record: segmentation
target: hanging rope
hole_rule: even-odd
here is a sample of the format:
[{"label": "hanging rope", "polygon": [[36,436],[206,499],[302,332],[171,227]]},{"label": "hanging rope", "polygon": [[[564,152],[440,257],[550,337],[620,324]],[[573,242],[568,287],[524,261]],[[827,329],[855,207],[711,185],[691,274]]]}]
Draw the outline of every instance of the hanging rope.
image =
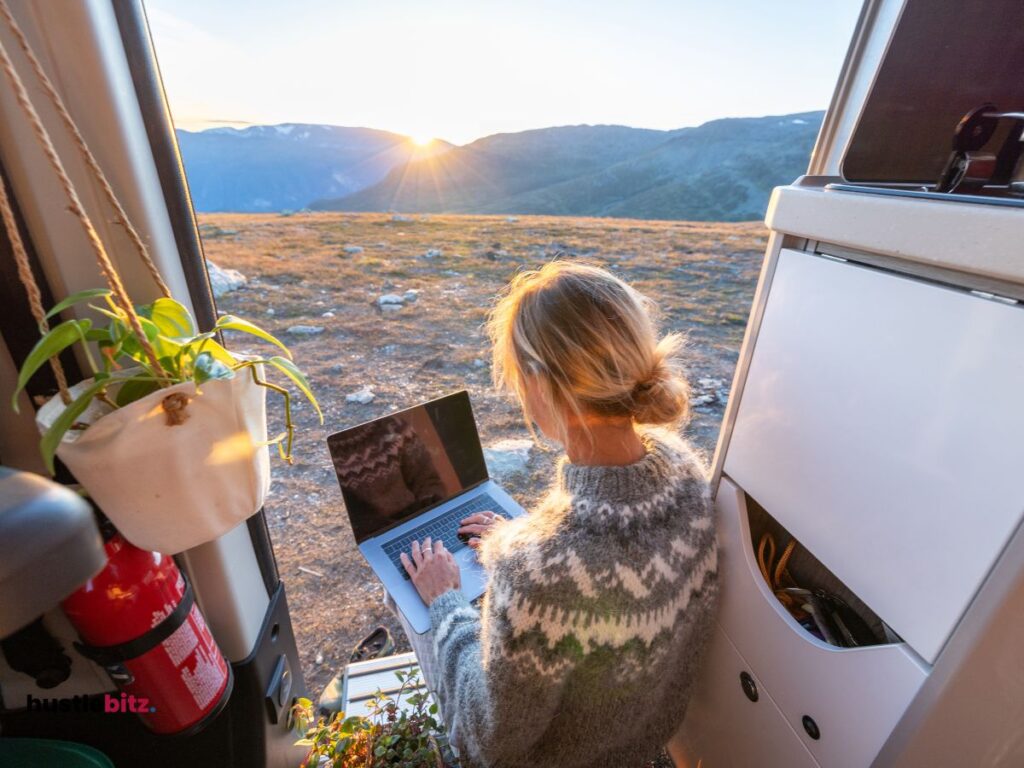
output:
[{"label": "hanging rope", "polygon": [[69,200],[69,208],[81,224],[101,270],[112,292],[115,303],[124,311],[135,334],[156,376],[166,379],[167,375],[161,365],[154,349],[143,329],[125,288],[108,255],[100,238],[86,212],[38,114],[30,100],[27,91],[10,58],[5,47],[0,42],[0,64],[14,90],[16,98],[29,120],[35,133]]},{"label": "hanging rope", "polygon": [[25,35],[17,22],[5,0],[0,0],[0,13],[16,38],[20,47],[42,86],[71,135],[81,155],[99,183],[119,222],[124,228],[157,286],[163,295],[169,298],[171,293],[154,263],[141,237],[130,221],[107,178],[70,115],[57,91],[31,48]]},{"label": "hanging rope", "polygon": [[[0,213],[11,244],[15,259],[19,278],[25,289],[32,314],[43,334],[49,331],[49,326],[42,303],[41,293],[32,271],[28,255],[21,236],[7,190],[5,181],[0,175]],[[56,379],[61,399],[66,404],[70,403],[71,399],[65,374],[58,357],[54,356],[48,360]]]}]

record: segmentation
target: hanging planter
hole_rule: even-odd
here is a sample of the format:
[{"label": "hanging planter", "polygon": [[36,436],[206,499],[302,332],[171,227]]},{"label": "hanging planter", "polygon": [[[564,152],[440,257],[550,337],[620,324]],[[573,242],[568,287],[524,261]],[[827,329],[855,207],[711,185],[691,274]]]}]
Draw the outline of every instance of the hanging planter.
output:
[{"label": "hanging planter", "polygon": [[[199,334],[187,309],[174,299],[103,172],[6,5],[0,2],[0,12],[119,224],[163,296],[150,304],[134,306],[1,40],[0,65],[67,198],[67,208],[78,220],[108,288],[89,290],[68,297],[47,313],[44,309],[4,182],[0,177],[0,210],[26,295],[42,337],[23,363],[13,401],[16,411],[18,395],[39,367],[50,364],[61,394],[47,402],[37,413],[43,459],[52,474],[55,456],[61,458],[98,505],[130,542],[143,549],[174,554],[222,535],[259,510],[269,488],[268,445],[276,443],[283,458],[290,462],[293,430],[289,389],[265,380],[264,374],[272,371],[307,397],[323,420],[304,374],[291,361],[291,354],[281,342],[257,326],[234,316],[222,316],[211,330]],[[217,341],[222,330],[245,332],[279,348],[285,354],[254,358],[233,355]],[[77,345],[93,377],[69,388],[58,358],[61,352]],[[283,396],[286,431],[272,440],[267,439],[265,396],[268,388]],[[106,322],[96,326],[91,319],[68,319],[50,328],[62,312],[83,301]]]},{"label": "hanging planter", "polygon": [[[140,548],[173,554],[220,536],[260,509],[270,486],[268,445],[276,443],[283,458],[290,462],[293,431],[289,390],[265,381],[265,369],[276,371],[303,393],[320,413],[305,376],[292,363],[286,346],[265,331],[234,316],[222,316],[212,331],[198,335],[186,309],[167,297],[133,309],[162,370],[155,371],[122,310],[116,307],[108,290],[96,290],[70,297],[49,313],[48,317],[76,303],[97,300],[89,306],[110,318],[106,327],[95,328],[90,320],[68,320],[48,331],[29,354],[20,373],[15,398],[34,373],[66,348],[80,344],[95,376],[70,388],[68,402],[55,396],[37,412],[43,458],[51,472],[57,455],[126,538]],[[246,332],[280,348],[289,357],[274,355],[264,359],[231,355],[214,337],[221,330]],[[266,393],[268,388],[284,396],[286,431],[272,440],[267,440]],[[88,343],[95,343],[98,354],[91,352]]]}]

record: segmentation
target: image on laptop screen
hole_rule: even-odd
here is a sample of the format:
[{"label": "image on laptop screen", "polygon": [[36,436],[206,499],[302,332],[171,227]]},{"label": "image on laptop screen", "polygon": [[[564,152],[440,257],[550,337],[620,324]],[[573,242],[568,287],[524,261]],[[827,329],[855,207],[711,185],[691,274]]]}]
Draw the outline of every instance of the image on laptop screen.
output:
[{"label": "image on laptop screen", "polygon": [[467,392],[463,391],[332,434],[327,440],[335,470],[357,542],[362,541],[417,514],[449,499],[487,479],[486,467]]}]

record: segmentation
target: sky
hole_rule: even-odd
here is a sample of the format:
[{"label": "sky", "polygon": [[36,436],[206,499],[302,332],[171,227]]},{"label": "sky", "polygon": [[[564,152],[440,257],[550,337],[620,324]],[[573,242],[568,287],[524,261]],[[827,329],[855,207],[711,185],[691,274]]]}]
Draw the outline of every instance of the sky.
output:
[{"label": "sky", "polygon": [[827,108],[859,12],[861,0],[514,0],[361,0],[146,0],[145,4],[175,125],[195,131],[215,126],[301,122],[379,128],[425,140],[438,137],[461,145],[488,134],[570,124],[618,124],[662,130],[697,125],[715,118],[783,114]]}]

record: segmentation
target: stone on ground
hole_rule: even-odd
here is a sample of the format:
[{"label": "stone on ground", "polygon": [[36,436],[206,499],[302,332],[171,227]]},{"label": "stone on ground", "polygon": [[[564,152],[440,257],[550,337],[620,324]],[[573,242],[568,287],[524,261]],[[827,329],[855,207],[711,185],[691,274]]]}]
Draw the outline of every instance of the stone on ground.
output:
[{"label": "stone on ground", "polygon": [[376,398],[370,386],[367,385],[355,392],[346,395],[346,402],[362,404],[368,404]]},{"label": "stone on ground", "polygon": [[485,460],[489,470],[489,474],[496,479],[501,480],[519,474],[525,474],[534,444],[530,438],[506,438],[493,443],[484,449]]},{"label": "stone on ground", "polygon": [[304,336],[310,336],[317,335],[324,332],[325,328],[323,326],[303,325],[301,324],[288,327],[286,332],[293,335]]},{"label": "stone on ground", "polygon": [[236,270],[221,268],[211,261],[207,260],[207,267],[212,291],[216,299],[245,285],[247,281],[246,277]]}]

